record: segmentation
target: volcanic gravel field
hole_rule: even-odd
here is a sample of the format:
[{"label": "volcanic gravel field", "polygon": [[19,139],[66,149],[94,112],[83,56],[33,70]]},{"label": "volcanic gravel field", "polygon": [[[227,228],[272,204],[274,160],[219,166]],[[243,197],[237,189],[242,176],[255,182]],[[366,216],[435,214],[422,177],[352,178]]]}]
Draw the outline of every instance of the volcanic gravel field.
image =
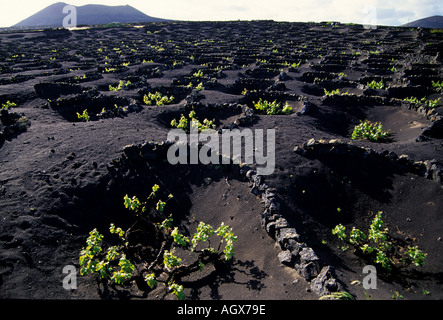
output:
[{"label": "volcanic gravel field", "polygon": [[[228,224],[239,239],[234,244],[235,255],[230,261],[214,264],[179,278],[188,300],[313,300],[339,292],[348,292],[356,299],[434,300],[443,298],[443,143],[442,102],[431,105],[424,103],[442,98],[442,68],[443,34],[426,29],[385,27],[366,29],[362,26],[333,23],[288,23],[268,21],[234,22],[166,22],[132,26],[100,27],[72,30],[11,31],[0,33],[0,104],[16,103],[0,113],[0,298],[9,299],[177,299],[162,283],[152,289],[137,280],[122,286],[99,280],[98,274],[80,276],[79,255],[91,230],[96,228],[108,239],[110,222],[127,230],[137,218],[124,207],[124,195],[146,198],[157,183],[163,195],[173,194],[165,210],[184,234],[192,235],[200,221],[213,225]],[[213,119],[217,129],[275,129],[275,173],[260,177],[254,164],[169,164],[166,155],[171,143],[165,141],[173,120],[194,110],[199,120]],[[374,216],[381,211],[392,243],[403,248],[415,246],[427,254],[424,267],[396,265],[390,272],[350,245],[346,251],[332,229],[341,222],[349,232],[354,226],[366,232]],[[384,141],[351,140],[353,128],[365,119],[382,124],[391,134]],[[139,245],[137,271],[161,253],[160,244],[145,234]],[[253,107],[259,99],[279,102],[293,107],[291,114],[269,115]],[[377,268],[377,289],[365,289],[363,267],[371,264]],[[63,268],[69,264],[77,269],[77,289],[65,289]],[[157,92],[175,99],[161,106],[145,104],[144,95]],[[381,90],[367,87],[372,81],[385,84]],[[87,109],[89,122],[77,118]],[[324,94],[338,88],[340,94]],[[418,97],[415,103],[404,99]]]}]

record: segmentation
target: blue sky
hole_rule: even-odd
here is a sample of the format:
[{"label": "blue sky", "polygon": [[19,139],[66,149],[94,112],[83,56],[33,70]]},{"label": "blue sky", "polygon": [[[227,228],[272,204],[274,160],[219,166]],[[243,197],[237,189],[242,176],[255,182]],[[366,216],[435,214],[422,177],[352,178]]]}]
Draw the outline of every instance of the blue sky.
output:
[{"label": "blue sky", "polygon": [[[226,0],[222,1],[200,0],[70,0],[62,1],[77,6],[89,4],[124,5],[128,4],[149,15],[162,18],[182,20],[235,20],[272,19],[278,21],[333,21],[363,23],[386,25],[398,25],[433,15],[443,15],[443,0],[405,0],[401,1],[385,0],[302,0]],[[0,15],[0,27],[5,27],[13,25],[51,4],[60,0],[1,0]]]}]

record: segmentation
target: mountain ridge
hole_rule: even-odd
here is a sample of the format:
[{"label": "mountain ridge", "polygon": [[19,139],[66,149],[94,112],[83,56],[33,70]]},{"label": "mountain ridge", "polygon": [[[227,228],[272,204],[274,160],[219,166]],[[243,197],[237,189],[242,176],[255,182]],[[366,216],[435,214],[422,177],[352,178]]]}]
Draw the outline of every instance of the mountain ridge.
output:
[{"label": "mountain ridge", "polygon": [[443,28],[443,16],[441,15],[434,15],[436,16],[432,16],[410,22],[406,24],[400,25],[403,27],[411,27],[432,28]]},{"label": "mountain ridge", "polygon": [[[80,6],[75,6],[77,13],[77,25],[99,25],[113,23],[135,23],[154,22],[167,21],[164,19],[158,18],[150,16],[129,5],[112,6],[91,4]],[[67,15],[67,13],[63,13],[63,8],[69,4],[62,2],[57,2],[41,10],[12,26],[13,27],[63,27],[63,20]]]}]

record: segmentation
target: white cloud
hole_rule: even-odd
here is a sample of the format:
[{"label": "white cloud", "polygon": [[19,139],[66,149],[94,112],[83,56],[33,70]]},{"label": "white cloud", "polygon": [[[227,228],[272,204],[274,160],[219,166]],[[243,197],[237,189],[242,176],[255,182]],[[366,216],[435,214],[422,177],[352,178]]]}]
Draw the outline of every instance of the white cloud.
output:
[{"label": "white cloud", "polygon": [[398,10],[395,8],[379,8],[377,11],[377,18],[380,24],[393,25],[400,25],[404,23],[404,21],[409,20],[407,21],[417,20],[414,18],[410,19],[412,18],[410,17],[415,17],[415,13],[412,11],[400,10],[402,9]]},{"label": "white cloud", "polygon": [[[392,24],[396,25],[433,15],[443,15],[443,0],[404,0],[400,2],[392,0],[287,0],[226,0],[222,1],[200,0],[164,0],[160,1],[134,0],[63,0],[68,3],[75,5],[83,5],[88,3],[114,5],[129,4],[149,15],[157,17],[181,20],[234,20],[271,19],[279,21],[336,21],[361,23],[367,18],[364,9],[367,5],[374,6],[377,10],[378,24]],[[49,5],[59,0],[15,0],[7,2],[3,0],[0,10],[0,26],[9,26],[22,20]]]},{"label": "white cloud", "polygon": [[378,20],[378,24],[401,24],[406,22],[433,15],[443,15],[443,5],[441,0],[403,0],[402,2],[390,0],[312,0],[308,1],[292,0],[257,0],[253,1],[245,0],[227,0],[220,2],[204,0],[179,1],[179,5],[174,0],[165,0],[156,3],[140,2],[140,9],[151,15],[167,17],[172,19],[195,20],[231,20],[242,19],[246,20],[257,19],[271,19],[281,21],[336,21],[362,23],[366,18],[365,7],[372,6],[376,8]]},{"label": "white cloud", "polygon": [[424,0],[420,1],[414,0],[403,0],[395,5],[394,1],[386,0],[388,1],[381,0],[377,0],[376,6],[377,8],[377,12],[380,24],[395,25],[400,25],[416,20],[435,15],[443,15],[443,2],[438,0]]}]

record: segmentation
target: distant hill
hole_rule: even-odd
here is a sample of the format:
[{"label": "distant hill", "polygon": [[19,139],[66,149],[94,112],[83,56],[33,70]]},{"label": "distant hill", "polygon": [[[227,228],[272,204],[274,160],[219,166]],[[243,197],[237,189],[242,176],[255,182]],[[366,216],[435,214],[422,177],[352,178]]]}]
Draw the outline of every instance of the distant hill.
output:
[{"label": "distant hill", "polygon": [[402,27],[411,27],[432,28],[443,28],[443,16],[435,15],[437,16],[426,17],[428,18],[421,19],[402,25]]},{"label": "distant hill", "polygon": [[[133,23],[154,22],[165,21],[164,19],[156,18],[149,16],[138,10],[128,5],[122,6],[92,5],[77,6],[77,25],[99,25],[113,23]],[[63,9],[67,4],[62,2],[58,2],[47,7],[13,26],[14,27],[62,27],[63,20],[67,13],[63,13]]]}]

